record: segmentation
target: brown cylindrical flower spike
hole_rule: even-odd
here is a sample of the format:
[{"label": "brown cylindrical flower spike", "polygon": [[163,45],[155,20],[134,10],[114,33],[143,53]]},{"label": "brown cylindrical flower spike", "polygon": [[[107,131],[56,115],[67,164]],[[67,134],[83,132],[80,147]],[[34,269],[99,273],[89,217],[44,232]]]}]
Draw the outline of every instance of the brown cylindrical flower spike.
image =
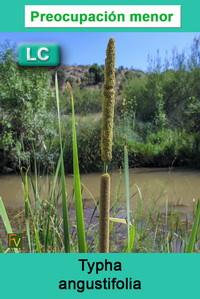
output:
[{"label": "brown cylindrical flower spike", "polygon": [[100,189],[100,212],[99,223],[100,227],[99,252],[102,253],[108,253],[109,251],[109,224],[110,204],[110,175],[106,173],[101,176]]}]

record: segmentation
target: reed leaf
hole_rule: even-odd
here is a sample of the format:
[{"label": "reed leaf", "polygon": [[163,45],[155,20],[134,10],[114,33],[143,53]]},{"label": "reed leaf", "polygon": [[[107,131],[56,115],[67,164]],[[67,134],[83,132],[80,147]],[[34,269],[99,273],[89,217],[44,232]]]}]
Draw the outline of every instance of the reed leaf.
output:
[{"label": "reed leaf", "polygon": [[187,253],[191,253],[193,252],[196,240],[200,218],[200,198],[198,201],[196,213],[192,228],[191,234],[190,235],[188,244],[185,252]]},{"label": "reed leaf", "polygon": [[84,220],[83,209],[82,198],[81,185],[79,168],[78,153],[77,143],[76,130],[75,118],[74,103],[72,88],[69,82],[67,82],[67,85],[70,93],[72,108],[72,127],[73,147],[73,163],[74,183],[74,193],[75,197],[76,213],[77,228],[78,236],[78,244],[79,252],[82,253],[86,253],[87,251],[86,239],[85,235]]},{"label": "reed leaf", "polygon": [[128,156],[128,152],[126,144],[124,147],[124,166],[125,180],[125,184],[126,200],[126,204],[127,222],[127,226],[128,244],[128,249],[130,246],[129,242],[130,238],[130,198],[129,181],[129,169]]},{"label": "reed leaf", "polygon": [[0,244],[0,253],[4,253],[3,247],[1,241]]},{"label": "reed leaf", "polygon": [[60,111],[59,100],[59,96],[58,81],[57,74],[56,72],[55,78],[56,98],[57,107],[58,117],[58,121],[59,135],[60,143],[61,163],[61,172],[62,192],[62,202],[63,220],[63,224],[64,238],[64,242],[65,252],[68,253],[70,252],[70,238],[69,227],[68,214],[67,203],[66,184],[65,178],[64,163],[63,153],[62,138],[61,130]]},{"label": "reed leaf", "polygon": [[28,243],[30,252],[31,254],[31,240],[30,233],[29,216],[29,195],[28,180],[27,171],[24,176],[24,182],[23,180],[24,188],[24,195],[25,211],[25,219],[26,231],[28,239]]},{"label": "reed leaf", "polygon": [[130,186],[129,179],[129,167],[128,154],[128,150],[126,144],[124,147],[124,164],[125,182],[126,201],[127,225],[127,243],[128,241],[127,248],[126,252],[131,252],[133,245],[135,233],[135,231],[134,227],[131,223],[131,218],[130,199],[130,191],[129,184]]},{"label": "reed leaf", "polygon": [[128,245],[126,251],[126,253],[128,253],[132,252],[133,247],[135,238],[135,226],[131,224],[130,225],[130,232],[128,241]]},{"label": "reed leaf", "polygon": [[[54,202],[53,203],[54,207],[56,207],[57,203],[56,197],[54,197],[55,194],[56,185],[57,183],[58,177],[60,170],[62,158],[61,154],[60,156],[57,165],[55,174],[53,182],[53,186],[51,191],[50,194],[50,201],[54,198]],[[50,223],[50,222],[52,211],[53,206],[51,204],[50,206],[49,213],[47,221],[45,236],[45,242],[44,251],[46,252],[47,250],[49,237]]]},{"label": "reed leaf", "polygon": [[[3,221],[5,228],[7,232],[7,234],[9,234],[13,233],[10,223],[8,216],[5,209],[5,206],[4,206],[2,198],[0,196],[0,215]],[[14,252],[16,253],[20,253],[19,252],[17,248],[14,248]],[[1,246],[2,248],[2,245]],[[3,251],[3,248],[2,249]]]},{"label": "reed leaf", "polygon": [[35,237],[36,243],[37,252],[40,253],[42,253],[40,243],[38,234],[36,228],[34,228]]},{"label": "reed leaf", "polygon": [[109,217],[109,221],[116,223],[127,224],[127,223],[126,219],[120,218]]}]

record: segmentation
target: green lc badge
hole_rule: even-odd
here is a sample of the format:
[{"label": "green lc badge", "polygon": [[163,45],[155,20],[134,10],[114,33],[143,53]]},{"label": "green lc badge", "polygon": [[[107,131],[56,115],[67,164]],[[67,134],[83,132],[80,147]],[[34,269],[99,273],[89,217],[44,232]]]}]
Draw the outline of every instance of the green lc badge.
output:
[{"label": "green lc badge", "polygon": [[21,66],[57,66],[60,61],[59,45],[55,44],[20,44],[18,48],[18,61]]}]

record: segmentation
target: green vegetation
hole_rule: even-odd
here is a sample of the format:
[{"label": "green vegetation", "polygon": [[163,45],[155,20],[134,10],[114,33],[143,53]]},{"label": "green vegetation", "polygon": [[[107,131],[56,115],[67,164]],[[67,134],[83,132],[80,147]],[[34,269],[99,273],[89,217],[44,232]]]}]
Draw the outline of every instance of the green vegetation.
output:
[{"label": "green vegetation", "polygon": [[[60,106],[59,99],[58,80],[57,75],[56,73],[55,79],[56,99],[57,108],[58,116],[58,122],[60,150],[60,166],[58,162],[58,173],[59,171],[59,166],[60,168],[61,173],[62,193],[62,202],[63,222],[64,242],[65,252],[68,253],[70,252],[70,239],[69,230],[68,213],[67,202],[67,198],[66,191],[67,193],[66,186],[65,174],[64,165],[63,149],[62,134],[61,128],[60,113]],[[49,234],[49,232],[47,236],[48,238]],[[48,242],[47,238],[46,239]]]},{"label": "green vegetation", "polygon": [[[4,206],[1,196],[0,198],[0,215],[2,219],[5,226],[5,227],[7,234],[13,233],[10,223],[9,219]],[[0,244],[0,252],[3,252],[3,249],[1,241]],[[16,247],[14,250],[15,253],[19,253],[18,249]]]},{"label": "green vegetation", "polygon": [[195,245],[196,241],[197,233],[198,233],[198,229],[200,217],[200,200],[198,200],[197,209],[193,225],[189,240],[186,250],[186,253],[192,253],[194,250]]},{"label": "green vegetation", "polygon": [[[34,151],[38,155],[42,155],[45,147],[45,137],[50,138],[52,137],[54,133],[51,128],[52,126],[52,119],[46,108],[47,101],[51,93],[49,82],[49,74],[44,68],[27,68],[19,66],[16,62],[16,58],[15,51],[7,44],[0,50],[0,164],[1,172],[7,172],[13,170],[18,170],[23,166],[27,166],[32,163],[33,153]],[[45,162],[49,163],[50,155]]]},{"label": "green vegetation", "polygon": [[126,252],[129,253],[131,252],[133,247],[135,234],[135,228],[133,224],[131,222],[131,218],[130,199],[130,191],[129,172],[129,167],[128,154],[128,150],[126,144],[124,147],[124,167],[125,179],[126,197],[126,211],[127,217],[126,215],[127,223],[127,248]]},{"label": "green vegetation", "polygon": [[[117,70],[114,69],[114,59],[108,50],[107,61],[111,66],[105,67],[103,117],[103,126],[101,131],[101,91],[102,73],[97,65],[87,69],[93,79],[86,80],[88,72],[84,72],[82,80],[73,80],[75,103],[73,97],[71,84],[66,82],[66,75],[63,70],[52,76],[52,70],[20,67],[16,61],[15,52],[8,43],[2,47],[0,65],[0,160],[1,172],[20,171],[24,188],[24,211],[14,217],[22,220],[20,226],[27,241],[26,252],[98,252],[99,245],[98,236],[99,227],[98,217],[107,219],[106,240],[102,237],[102,251],[121,252],[194,252],[198,250],[199,234],[200,204],[194,205],[192,223],[187,214],[183,216],[174,209],[168,210],[168,203],[166,202],[164,218],[156,204],[158,199],[152,199],[152,206],[147,211],[144,199],[139,187],[136,186],[140,198],[134,211],[134,223],[131,218],[130,201],[135,194],[130,194],[129,168],[137,166],[166,166],[179,165],[199,167],[200,140],[198,111],[200,98],[199,89],[200,69],[199,65],[200,47],[200,39],[194,39],[189,56],[174,51],[171,60],[162,65],[158,56],[149,66],[149,72],[145,74],[121,67]],[[86,221],[84,221],[82,194],[83,185],[80,180],[80,172],[102,171],[102,159],[104,163],[104,172],[101,183],[101,196],[104,200],[105,210],[99,214],[98,202]],[[126,192],[126,208],[124,211],[116,192],[116,199],[111,207],[105,202],[110,196],[110,177],[107,173],[109,161],[109,171],[119,167],[124,169]],[[12,232],[10,223],[1,198],[0,199],[0,215],[7,231]],[[66,185],[65,172],[73,173],[74,177],[73,192],[68,194]],[[47,194],[42,195],[40,177],[44,173],[48,182]],[[114,108],[114,80],[116,76],[116,104]],[[4,244],[0,242],[0,252],[8,252]],[[55,91],[50,80],[55,77]],[[103,141],[101,154],[101,136]],[[58,75],[61,80],[58,84]],[[115,108],[115,120],[113,118]]]},{"label": "green vegetation", "polygon": [[[162,64],[158,55],[155,59],[149,59],[149,73],[143,73],[139,71],[129,70],[122,67],[116,70],[116,96],[114,136],[111,169],[117,168],[123,164],[123,145],[125,136],[129,150],[130,166],[175,166],[200,167],[199,99],[200,99],[199,85],[200,77],[199,57],[200,49],[200,39],[198,38],[193,41],[188,54],[172,51],[172,57]],[[15,50],[7,43],[1,47],[0,56],[0,163],[1,172],[19,171],[20,167],[30,165],[33,170],[35,158],[42,172],[51,172],[55,169],[59,156],[58,146],[59,138],[56,118],[56,107],[53,92],[52,77],[54,80],[54,71],[41,68],[32,68],[20,67],[16,62]],[[60,105],[62,137],[65,142],[63,150],[64,156],[65,171],[71,173],[73,168],[71,142],[71,103],[70,95],[67,90],[66,79],[72,84],[75,101],[75,109],[77,116],[77,133],[80,167],[80,172],[96,172],[101,170],[99,142],[101,123],[102,90],[103,67],[95,64],[90,67],[61,67],[58,71],[60,95]],[[88,81],[88,74],[97,79]]]},{"label": "green vegetation", "polygon": [[78,240],[79,252],[83,253],[87,253],[87,248],[85,236],[84,221],[83,209],[82,196],[81,185],[79,168],[78,151],[77,145],[76,128],[75,118],[74,103],[73,95],[72,90],[70,83],[68,83],[68,86],[70,93],[72,105],[72,126],[73,146],[73,164],[74,184],[74,193],[76,209],[77,229],[78,236]]},{"label": "green vegetation", "polygon": [[[198,225],[200,214],[199,205],[194,204],[194,224],[189,220],[187,215],[182,215],[177,211],[175,206],[169,213],[170,207],[167,203],[162,213],[160,208],[156,208],[156,198],[147,209],[144,205],[146,200],[138,188],[140,196],[134,211],[134,226],[130,225],[130,235],[128,240],[127,235],[127,220],[122,218],[126,213],[121,202],[116,199],[111,206],[110,231],[110,252],[133,252],[137,253],[156,252],[164,253],[187,252],[199,252],[199,242],[200,234]],[[65,252],[63,226],[64,222],[61,216],[61,207],[57,201],[61,194],[61,188],[57,188],[45,196],[40,193],[40,178],[37,182],[33,178],[30,181],[30,191],[33,191],[33,195],[30,199],[29,214],[30,236],[32,252],[61,252]],[[87,244],[87,252],[98,252],[99,245],[98,238],[99,234],[98,213],[98,205],[92,210],[83,210],[87,220],[85,228]],[[69,216],[69,220],[70,252],[79,252],[77,244],[77,233],[73,210],[70,206],[73,197],[71,193],[67,197]],[[12,217],[10,217],[12,227],[23,233],[23,249],[18,252],[30,252],[26,233],[24,211],[20,211]],[[0,252],[13,252],[13,249],[7,249],[7,235],[5,233],[1,235],[1,243],[5,234],[5,241],[0,247]],[[1,200],[0,214],[0,218],[2,217],[6,226],[8,222],[5,210]],[[52,178],[49,177],[49,186],[52,186],[51,182]],[[130,194],[131,199],[135,194]],[[38,190],[34,188],[38,185]],[[55,181],[56,177],[52,179]]]}]

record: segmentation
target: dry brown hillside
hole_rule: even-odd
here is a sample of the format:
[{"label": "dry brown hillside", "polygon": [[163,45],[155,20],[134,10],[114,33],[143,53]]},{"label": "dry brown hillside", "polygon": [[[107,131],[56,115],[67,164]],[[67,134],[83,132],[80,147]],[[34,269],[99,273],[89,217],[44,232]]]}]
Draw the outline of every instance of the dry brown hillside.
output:
[{"label": "dry brown hillside", "polygon": [[[90,87],[101,88],[103,84],[104,68],[104,66],[99,66],[96,64],[91,65],[83,65],[59,66],[54,68],[50,68],[50,72],[52,76],[52,86],[54,85],[53,80],[55,72],[57,71],[58,75],[59,82],[60,88],[61,90],[66,87],[66,82],[69,81],[72,85],[73,86],[77,85],[81,87],[85,87],[90,88]],[[133,77],[133,76],[137,76],[139,77],[145,74],[141,71],[132,69],[124,68],[122,66],[116,69],[116,89],[119,90],[120,88],[121,83],[125,80]]]}]

